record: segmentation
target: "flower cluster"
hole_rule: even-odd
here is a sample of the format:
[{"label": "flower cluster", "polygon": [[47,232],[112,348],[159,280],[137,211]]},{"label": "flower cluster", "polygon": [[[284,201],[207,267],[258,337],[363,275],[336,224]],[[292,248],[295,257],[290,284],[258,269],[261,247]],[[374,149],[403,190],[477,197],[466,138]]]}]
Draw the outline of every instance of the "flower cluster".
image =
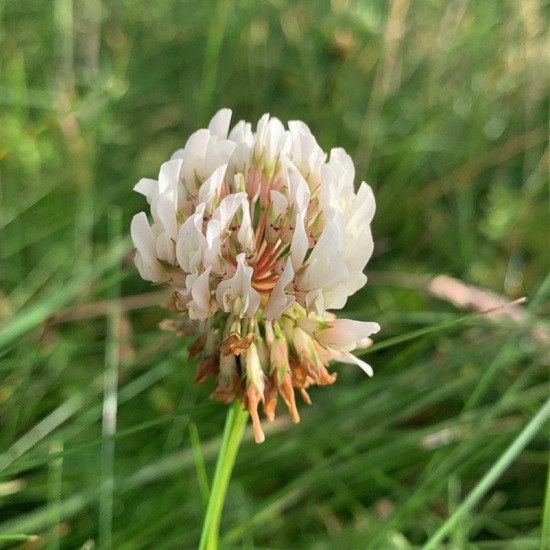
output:
[{"label": "flower cluster", "polygon": [[256,442],[264,439],[258,413],[260,402],[267,418],[273,420],[279,393],[285,402],[295,423],[299,421],[293,388],[299,389],[306,402],[310,402],[306,389],[313,384],[330,384],[337,378],[325,368],[331,360],[356,363],[370,376],[372,368],[349,352],[369,343],[368,337],[379,330],[377,323],[338,319],[326,310],[343,308],[348,297],[367,283],[363,270],[374,249],[370,228],[375,209],[374,195],[366,182],[354,191],[354,167],[350,156],[341,148],[331,149],[329,160],[306,125],[299,121],[290,121],[287,130],[278,119],[263,115],[254,133],[250,124],[240,120],[229,132],[231,110],[222,109],[213,117],[207,129],[198,130],[188,140],[186,145],[161,166],[159,180],[141,179],[134,189],[145,196],[151,207],[152,225],[143,211],[132,219],[131,232],[136,251],[135,262],[142,277],[155,283],[168,283],[173,289],[172,307],[196,322],[197,335],[192,350],[200,356],[197,382],[214,375],[218,383],[211,397],[227,403],[238,397],[251,414]]}]

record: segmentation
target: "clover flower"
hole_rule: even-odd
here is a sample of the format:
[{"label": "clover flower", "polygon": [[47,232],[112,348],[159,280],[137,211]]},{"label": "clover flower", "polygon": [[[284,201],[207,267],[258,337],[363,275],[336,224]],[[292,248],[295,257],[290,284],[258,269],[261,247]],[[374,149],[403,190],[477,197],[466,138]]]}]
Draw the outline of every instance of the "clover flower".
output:
[{"label": "clover flower", "polygon": [[132,218],[131,233],[136,250],[135,263],[142,277],[154,283],[167,283],[173,290],[171,308],[196,322],[196,339],[190,350],[200,358],[196,379],[199,383],[211,375],[218,381],[211,398],[228,403],[238,397],[251,414],[256,442],[264,441],[258,410],[260,402],[269,421],[274,418],[278,395],[282,397],[295,423],[299,421],[294,392],[296,387],[309,404],[308,386],[334,383],[337,375],[328,373],[327,364],[333,360],[358,364],[370,377],[373,369],[350,352],[371,342],[368,337],[379,330],[378,323],[339,319],[326,310],[342,308],[350,296],[368,281],[363,271],[373,249],[370,225],[376,208],[372,189],[364,182],[354,191],[354,165],[349,155],[341,148],[332,149],[328,159],[305,123],[291,120],[287,130],[277,118],[262,115],[254,134],[250,123],[240,121],[229,131],[231,111],[223,108],[213,117],[207,129],[198,130],[160,169],[159,180],[141,179],[134,189],[145,196],[151,208],[152,225],[143,211]]}]

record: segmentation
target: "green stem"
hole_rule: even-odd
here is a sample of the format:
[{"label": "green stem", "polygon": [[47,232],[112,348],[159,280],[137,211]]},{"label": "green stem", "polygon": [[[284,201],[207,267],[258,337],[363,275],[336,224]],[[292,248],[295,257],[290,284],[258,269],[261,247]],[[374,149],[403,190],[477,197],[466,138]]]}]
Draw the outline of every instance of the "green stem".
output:
[{"label": "green stem", "polygon": [[228,413],[221,445],[205,517],[200,541],[199,550],[217,550],[218,546],[220,519],[229,482],[239,447],[249,416],[248,411],[244,410],[239,400],[236,398]]}]

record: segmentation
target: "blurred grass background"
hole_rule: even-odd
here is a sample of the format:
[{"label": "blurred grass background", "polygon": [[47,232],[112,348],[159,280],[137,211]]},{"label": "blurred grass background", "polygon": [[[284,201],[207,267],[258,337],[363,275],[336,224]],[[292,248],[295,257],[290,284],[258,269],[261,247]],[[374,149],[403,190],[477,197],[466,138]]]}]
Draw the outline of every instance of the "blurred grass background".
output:
[{"label": "blurred grass background", "polygon": [[[283,410],[260,447],[247,432],[237,462],[222,523],[224,549],[403,549],[416,548],[543,549],[550,532],[548,474],[548,161],[549,3],[542,0],[504,1],[328,0],[102,2],[98,0],[4,0],[0,2],[0,547],[30,549],[114,548],[123,550],[197,548],[204,505],[200,453],[211,476],[227,407],[207,400],[212,386],[196,387],[186,339],[159,330],[162,297],[138,276],[132,264],[129,221],[146,203],[131,189],[140,177],[156,177],[161,163],[221,107],[232,107],[235,119],[255,121],[263,114],[307,121],[324,150],[343,145],[356,161],[357,177],[372,184],[379,205],[373,226],[377,250],[367,269],[371,282],[348,303],[347,316],[379,322],[383,328],[368,359],[377,373],[372,380],[350,366],[337,366],[338,384],[312,390],[313,406],[302,405],[302,424],[291,426]],[[431,277],[448,274],[484,292],[489,290],[510,300],[529,297],[521,312],[496,319],[463,316],[450,290],[437,299],[430,290]]]}]

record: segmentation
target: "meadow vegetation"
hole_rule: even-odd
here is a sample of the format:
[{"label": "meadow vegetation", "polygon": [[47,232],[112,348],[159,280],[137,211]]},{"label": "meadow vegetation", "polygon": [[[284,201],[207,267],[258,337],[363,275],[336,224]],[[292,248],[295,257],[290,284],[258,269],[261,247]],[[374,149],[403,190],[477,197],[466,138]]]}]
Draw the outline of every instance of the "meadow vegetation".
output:
[{"label": "meadow vegetation", "polygon": [[[385,549],[436,548],[494,550],[550,548],[550,492],[548,485],[549,354],[548,143],[549,6],[546,1],[292,0],[105,2],[98,0],[2,0],[0,12],[0,547],[28,549],[114,548],[120,550],[195,548],[227,407],[208,399],[213,384],[196,385],[188,339],[158,329],[167,294],[141,280],[134,266],[129,222],[146,204],[131,188],[142,177],[157,177],[158,167],[221,107],[233,108],[234,118],[255,121],[266,111],[283,120],[305,120],[324,149],[342,145],[355,158],[357,179],[371,183],[378,201],[374,223],[375,253],[366,270],[370,282],[347,303],[345,317],[377,321],[383,327],[365,358],[375,368],[374,379],[350,365],[333,365],[339,380],[332,386],[312,389],[312,407],[301,406],[301,423],[293,426],[283,409],[259,446],[247,431],[237,459],[221,526],[223,549]],[[507,302],[526,296],[528,301],[492,315],[474,313],[499,305],[498,296]]]}]

